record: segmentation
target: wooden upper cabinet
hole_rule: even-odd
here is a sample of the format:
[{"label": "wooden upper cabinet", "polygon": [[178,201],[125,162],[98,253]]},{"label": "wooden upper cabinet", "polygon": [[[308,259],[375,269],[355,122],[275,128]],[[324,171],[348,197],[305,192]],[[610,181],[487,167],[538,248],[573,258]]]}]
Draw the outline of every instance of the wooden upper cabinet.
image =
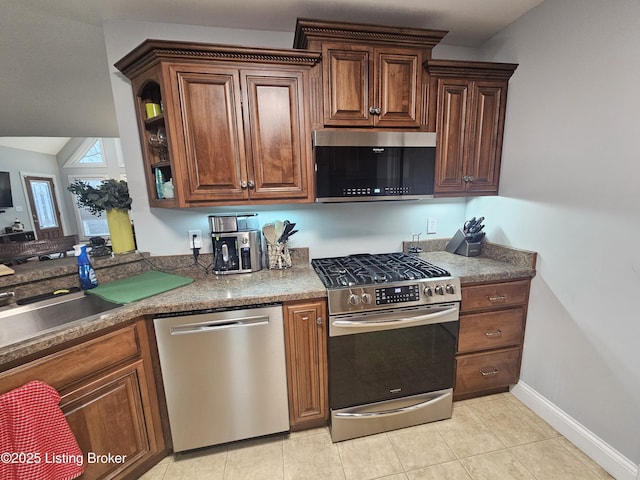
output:
[{"label": "wooden upper cabinet", "polygon": [[249,194],[251,199],[309,199],[312,182],[311,155],[309,149],[310,138],[304,104],[304,90],[305,76],[303,72],[268,71],[241,71],[244,100],[244,124],[249,126],[249,131],[245,133],[247,143],[252,146],[247,151]]},{"label": "wooden upper cabinet", "polygon": [[374,54],[374,72],[375,76],[373,101],[371,102],[375,109],[374,121],[377,126],[402,127],[419,127],[421,122],[422,94],[422,53],[418,50],[408,50],[404,51],[399,49],[389,50],[375,49]]},{"label": "wooden upper cabinet", "polygon": [[174,106],[180,114],[180,127],[175,134],[183,144],[185,174],[182,179],[182,187],[186,202],[204,202],[218,200],[248,200],[248,188],[241,188],[241,182],[247,180],[247,172],[242,121],[240,83],[238,70],[203,66],[170,65],[171,78],[175,78],[172,86],[174,97],[178,99]]},{"label": "wooden upper cabinet", "polygon": [[331,126],[375,126],[398,127],[420,127],[421,109],[422,53],[415,49],[381,49],[358,45],[328,43],[323,45],[324,71],[324,124]]},{"label": "wooden upper cabinet", "polygon": [[437,93],[437,113],[436,128],[437,134],[436,178],[434,192],[438,195],[459,195],[498,194],[498,189],[508,81],[518,65],[511,64],[480,62],[464,62],[440,60],[429,60],[426,65]]},{"label": "wooden upper cabinet", "polygon": [[[291,50],[258,49],[217,45],[147,40],[117,63],[116,67],[132,80],[141,137],[149,197],[152,206],[193,207],[216,205],[240,205],[248,203],[289,203],[310,202],[314,200],[309,111],[306,101],[309,91],[309,71],[320,59],[320,53]],[[140,85],[153,81],[160,86],[163,109],[161,126],[166,133],[167,154],[160,156],[152,144],[158,127],[145,118],[145,104],[148,100],[142,97]],[[173,199],[161,198],[157,184],[159,172],[163,181],[171,177],[176,194]]]},{"label": "wooden upper cabinet", "polygon": [[423,62],[431,57],[431,50],[447,32],[445,31],[388,27],[382,26],[298,19],[294,43],[295,48],[322,51],[322,69],[315,69],[312,73],[312,115],[314,127],[360,127],[405,128],[432,131],[436,128],[431,123],[434,116],[430,108],[430,98],[428,74],[422,67]]}]

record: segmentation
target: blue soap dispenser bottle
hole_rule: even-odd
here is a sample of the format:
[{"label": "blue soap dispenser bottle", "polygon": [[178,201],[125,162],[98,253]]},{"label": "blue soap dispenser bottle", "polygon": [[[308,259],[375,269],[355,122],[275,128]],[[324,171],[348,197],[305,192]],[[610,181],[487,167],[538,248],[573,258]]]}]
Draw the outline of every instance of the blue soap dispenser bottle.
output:
[{"label": "blue soap dispenser bottle", "polygon": [[92,266],[86,251],[86,245],[74,245],[74,250],[78,260],[78,269],[81,287],[84,290],[90,289],[95,287],[99,284],[94,269]]}]

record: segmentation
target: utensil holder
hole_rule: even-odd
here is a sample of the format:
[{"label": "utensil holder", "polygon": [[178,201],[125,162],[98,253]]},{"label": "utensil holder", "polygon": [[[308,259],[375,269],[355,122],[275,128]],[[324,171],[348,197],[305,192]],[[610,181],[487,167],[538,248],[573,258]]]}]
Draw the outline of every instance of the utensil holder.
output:
[{"label": "utensil holder", "polygon": [[291,257],[288,246],[288,242],[285,242],[273,244],[267,242],[267,267],[270,269],[283,269],[290,268],[292,264]]},{"label": "utensil holder", "polygon": [[448,243],[445,248],[446,251],[456,254],[469,257],[475,256],[479,256],[481,252],[481,242],[469,242],[463,231],[459,229],[454,236]]}]

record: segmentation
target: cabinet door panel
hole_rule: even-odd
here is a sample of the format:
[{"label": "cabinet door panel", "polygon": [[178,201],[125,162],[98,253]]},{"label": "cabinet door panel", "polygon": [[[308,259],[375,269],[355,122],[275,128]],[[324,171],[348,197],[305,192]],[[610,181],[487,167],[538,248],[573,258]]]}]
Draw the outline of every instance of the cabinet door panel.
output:
[{"label": "cabinet door panel", "polygon": [[464,189],[463,174],[463,168],[467,145],[467,130],[470,120],[471,95],[470,82],[463,80],[439,80],[438,91],[438,123],[437,152],[435,174],[436,178],[434,191],[437,193],[454,192]]},{"label": "cabinet door panel", "polygon": [[255,187],[250,187],[250,198],[255,199],[306,197],[308,193],[306,178],[310,156],[303,135],[306,130],[303,101],[302,74],[290,72],[242,72],[245,97],[245,124],[249,126],[247,142],[251,147],[247,153],[249,169],[248,176],[250,182],[254,181]]},{"label": "cabinet door panel", "polygon": [[203,71],[177,71],[177,78],[185,151],[186,177],[183,181],[186,200],[192,202],[218,200],[235,200],[247,198],[247,191],[241,187],[241,181],[247,179],[244,141],[242,131],[239,77],[238,72],[233,70],[210,69]]},{"label": "cabinet door panel", "polygon": [[[144,382],[142,360],[135,363],[63,396],[60,405],[84,455],[86,468],[84,478],[111,478],[125,469],[132,469],[156,448],[152,445],[153,435],[149,436],[147,426],[152,428],[150,420],[146,419],[140,392],[140,382]],[[126,462],[87,462],[87,453],[102,455],[110,454],[126,456]]]},{"label": "cabinet door panel", "polygon": [[370,52],[368,48],[347,47],[341,45],[324,44],[323,49],[324,74],[325,78],[324,97],[325,125],[367,126],[373,123],[369,113],[370,91],[370,79],[369,75]]},{"label": "cabinet door panel", "polygon": [[419,110],[421,90],[420,86],[422,61],[419,53],[409,55],[389,52],[377,52],[375,71],[379,78],[373,82],[379,90],[374,93],[374,97],[379,104],[373,106],[381,108],[381,112],[375,121],[376,125],[383,126],[418,127],[420,123],[420,114]]},{"label": "cabinet door panel", "polygon": [[[327,380],[326,331],[326,313],[324,300],[315,302],[295,303],[285,305],[285,329],[288,378],[290,421],[293,429],[314,425],[320,425],[325,424],[328,414]],[[319,324],[317,319],[322,320]]]},{"label": "cabinet door panel", "polygon": [[504,84],[478,81],[474,90],[476,109],[476,116],[474,124],[474,135],[475,141],[470,150],[464,170],[465,174],[473,177],[473,181],[465,185],[468,191],[497,192],[499,165],[501,154],[501,149],[504,114],[504,95],[505,89]]}]

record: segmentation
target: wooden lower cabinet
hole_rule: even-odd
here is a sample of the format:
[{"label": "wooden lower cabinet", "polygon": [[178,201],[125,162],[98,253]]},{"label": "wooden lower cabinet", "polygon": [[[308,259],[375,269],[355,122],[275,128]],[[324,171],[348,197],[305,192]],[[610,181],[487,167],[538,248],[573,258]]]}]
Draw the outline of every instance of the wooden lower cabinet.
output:
[{"label": "wooden lower cabinet", "polygon": [[507,391],[510,385],[518,383],[527,309],[530,279],[463,286],[462,293],[458,347],[456,358],[456,379],[454,391],[454,399],[464,399],[502,391]]},{"label": "wooden lower cabinet", "polygon": [[[25,364],[0,373],[0,393],[5,393],[33,380],[40,380],[54,387],[61,395],[60,406],[84,454],[85,472],[80,478],[84,480],[137,478],[168,453],[168,442],[165,441],[151,358],[149,339],[145,320],[141,319],[102,336],[69,347]],[[121,461],[88,461],[92,455],[95,460],[100,460],[96,455],[110,455],[114,457],[121,454]]]},{"label": "wooden lower cabinet", "polygon": [[285,345],[289,399],[290,424],[291,430],[299,430],[326,425],[328,420],[328,388],[327,365],[327,326],[326,303],[324,299],[285,303],[284,308]]},{"label": "wooden lower cabinet", "polygon": [[456,359],[456,394],[486,392],[507,387],[517,382],[519,373],[520,348],[516,347],[495,352],[486,352],[470,355],[461,356]]}]

